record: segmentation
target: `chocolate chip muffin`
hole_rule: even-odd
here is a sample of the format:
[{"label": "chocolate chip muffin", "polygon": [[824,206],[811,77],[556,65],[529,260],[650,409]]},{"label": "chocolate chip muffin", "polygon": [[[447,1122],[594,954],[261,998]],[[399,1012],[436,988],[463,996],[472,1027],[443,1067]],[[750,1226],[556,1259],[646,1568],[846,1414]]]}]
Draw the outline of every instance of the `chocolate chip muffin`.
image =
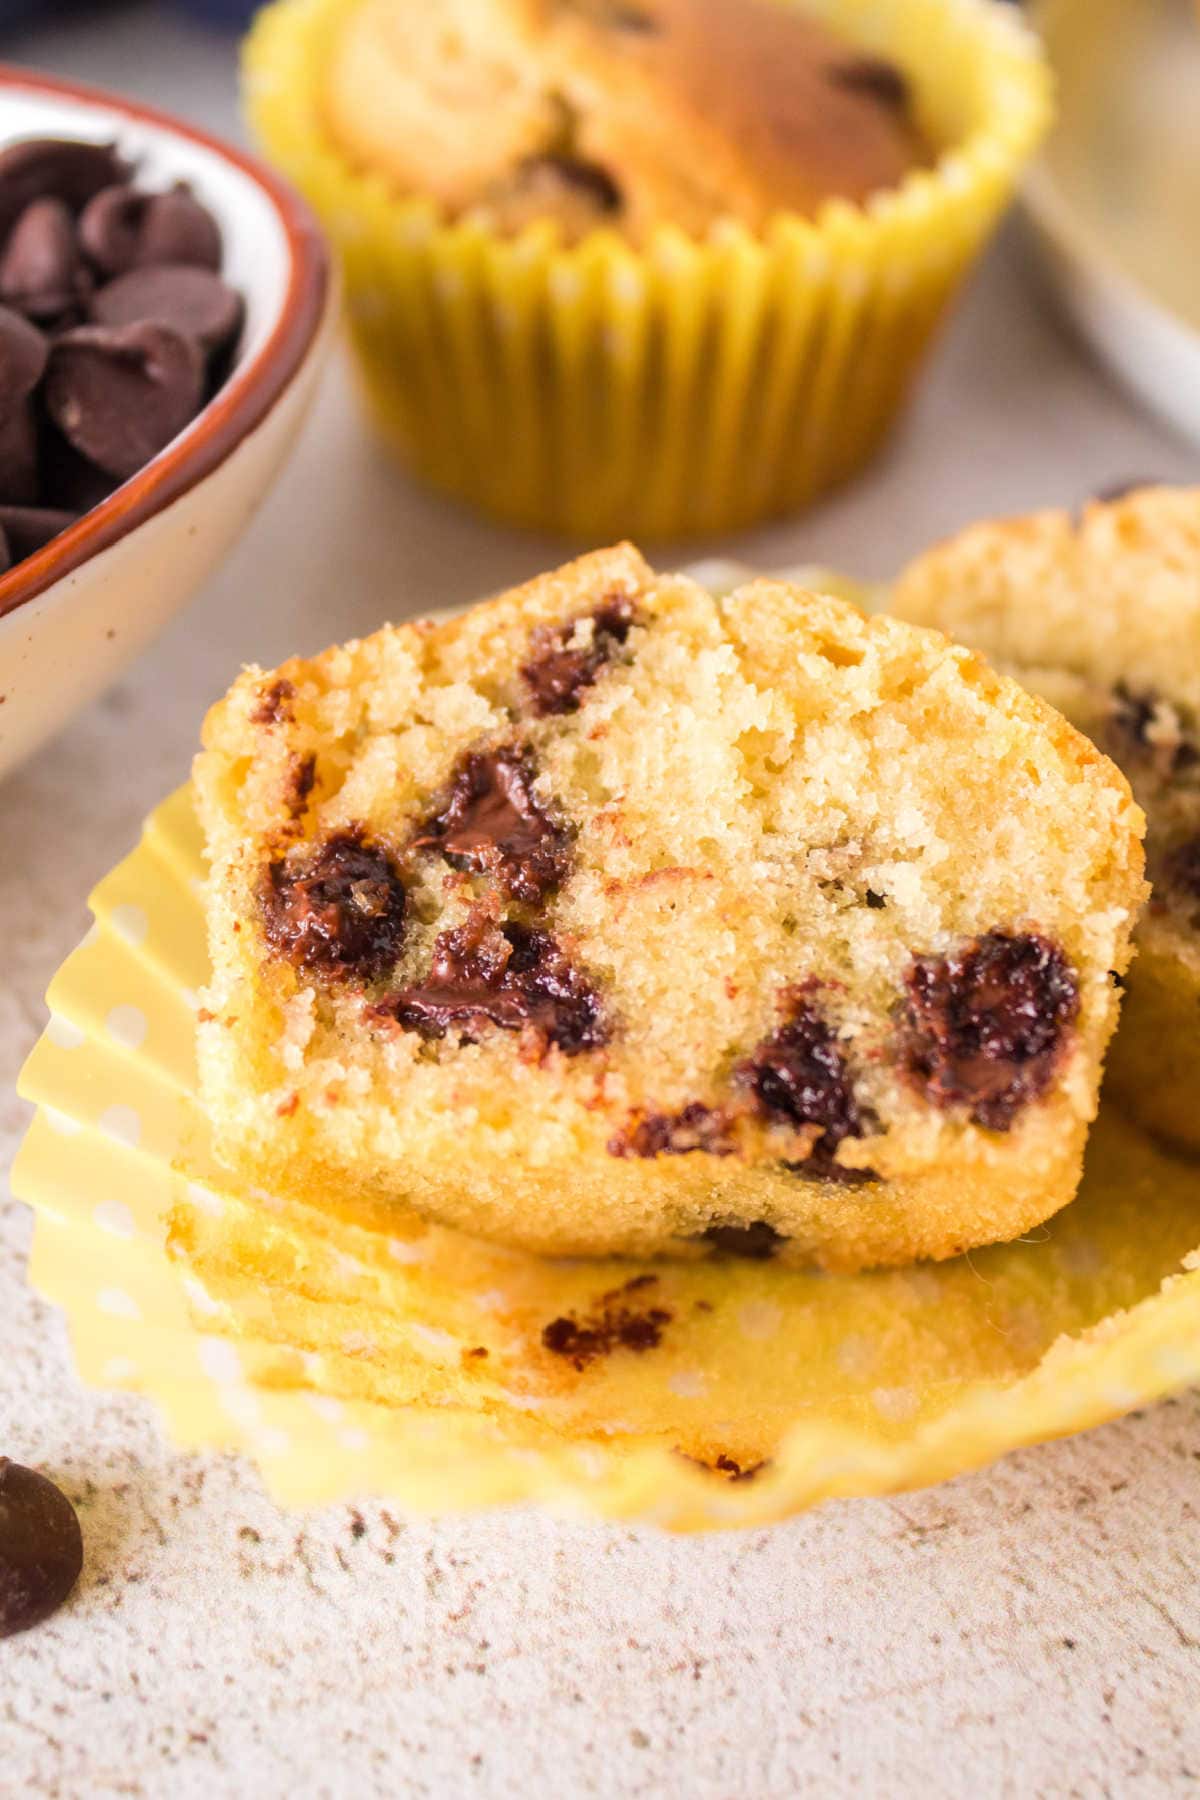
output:
[{"label": "chocolate chip muffin", "polygon": [[862,202],[928,157],[911,118],[907,80],[894,63],[863,54],[797,5],[764,0],[445,0],[361,0],[338,33],[329,62],[324,106],[327,131],[352,166],[377,170],[401,193],[427,194],[452,215],[478,217],[494,229],[516,232],[535,219],[552,218],[572,241],[601,225],[615,226],[639,241],[662,222],[699,235],[720,217],[736,217],[756,231],[778,212],[811,213],[829,197]]},{"label": "chocolate chip muffin", "polygon": [[214,975],[199,1039],[203,1092],[221,1155],[250,1177],[314,1203],[372,1195],[485,1236],[550,1254],[768,1254],[845,1269],[937,1256],[1021,1233],[1072,1198],[1143,886],[1140,815],[1117,768],[1047,706],[940,636],[772,581],[754,581],[721,601],[681,576],[656,576],[627,545],[594,554],[447,623],[411,623],[273,671],[247,670],[208,718],[195,781],[213,865],[207,903]]},{"label": "chocolate chip muffin", "polygon": [[1123,768],[1147,817],[1147,866],[1154,892],[1139,925],[1120,1032],[1110,1058],[1110,1088],[1145,1124],[1185,1147],[1200,1148],[1200,681],[1200,490],[1150,487],[1086,506],[1078,519],[1060,510],[974,526],[920,558],[900,577],[891,602],[896,612],[978,648],[1059,709]]}]

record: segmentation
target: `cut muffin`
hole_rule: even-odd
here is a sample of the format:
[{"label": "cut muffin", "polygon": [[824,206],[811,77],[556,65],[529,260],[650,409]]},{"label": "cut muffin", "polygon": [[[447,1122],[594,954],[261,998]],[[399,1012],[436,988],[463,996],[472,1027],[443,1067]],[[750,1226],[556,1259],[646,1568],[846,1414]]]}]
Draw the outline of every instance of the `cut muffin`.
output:
[{"label": "cut muffin", "polygon": [[1150,487],[1086,506],[1078,519],[1060,510],[975,526],[916,560],[897,582],[890,604],[895,612],[977,648],[1055,706],[1123,767],[1147,816],[1147,859],[1154,892],[1137,931],[1137,956],[1130,973],[1121,1028],[1109,1060],[1110,1089],[1144,1124],[1187,1148],[1200,1146],[1200,490]]},{"label": "cut muffin", "polygon": [[810,213],[833,196],[861,203],[930,158],[910,118],[908,83],[897,65],[864,53],[800,6],[757,0],[471,0],[358,0],[334,37],[325,83],[324,116],[329,136],[353,167],[377,170],[401,193],[425,194],[454,216],[469,215],[507,233],[550,218],[571,241],[605,225],[640,240],[663,222],[700,235],[719,218],[735,217],[757,230],[781,210]]},{"label": "cut muffin", "polygon": [[721,601],[681,576],[658,576],[627,546],[594,554],[447,623],[411,623],[268,673],[248,669],[207,719],[195,782],[213,866],[207,901],[214,975],[199,1038],[203,1093],[221,1155],[247,1175],[316,1204],[373,1195],[484,1236],[551,1254],[771,1254],[846,1269],[939,1256],[1020,1233],[1071,1199],[1142,892],[1141,817],[1118,770],[1050,708],[940,636],[772,581],[754,581]]}]

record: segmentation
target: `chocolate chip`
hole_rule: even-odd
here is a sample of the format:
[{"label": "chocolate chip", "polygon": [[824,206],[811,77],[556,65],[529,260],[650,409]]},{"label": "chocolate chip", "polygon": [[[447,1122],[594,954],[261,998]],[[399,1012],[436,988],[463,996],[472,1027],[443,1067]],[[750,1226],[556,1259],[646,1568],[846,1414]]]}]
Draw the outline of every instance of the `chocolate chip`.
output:
[{"label": "chocolate chip", "polygon": [[0,575],[6,571],[12,566],[13,554],[8,538],[1,523],[0,526]]},{"label": "chocolate chip", "polygon": [[713,1224],[700,1235],[720,1253],[749,1260],[762,1261],[771,1259],[787,1239],[766,1221],[760,1220],[745,1224]]},{"label": "chocolate chip", "polygon": [[906,76],[894,63],[882,58],[864,56],[830,67],[827,72],[828,78],[838,87],[871,98],[892,109],[903,111],[908,107],[910,96],[910,85]]},{"label": "chocolate chip", "polygon": [[114,146],[80,140],[41,138],[14,142],[0,152],[0,241],[28,203],[40,197],[51,196],[63,202],[73,212],[77,212],[101,189],[123,182],[129,173],[128,165],[118,156]]},{"label": "chocolate chip", "polygon": [[33,408],[28,400],[18,402],[8,413],[0,416],[0,501],[23,504],[33,501],[38,494],[38,432]]},{"label": "chocolate chip", "polygon": [[788,1020],[736,1068],[734,1082],[750,1091],[762,1115],[795,1126],[819,1125],[822,1129],[813,1149],[829,1156],[844,1138],[863,1134],[863,1123],[843,1051],[834,1032],[809,1000],[792,998]]},{"label": "chocolate chip", "polygon": [[165,264],[134,268],[99,288],[91,298],[90,317],[101,326],[120,326],[150,319],[194,339],[207,354],[229,346],[240,331],[244,310],[241,296],[209,269],[185,264]]},{"label": "chocolate chip", "polygon": [[253,723],[270,726],[293,722],[292,702],[295,696],[295,684],[285,678],[278,678],[266,686],[260,695],[258,703],[250,716]]},{"label": "chocolate chip", "polygon": [[0,1456],[0,1638],[15,1635],[44,1621],[64,1602],[80,1573],[83,1555],[82,1535],[76,1512],[61,1490],[43,1475]]},{"label": "chocolate chip", "polygon": [[1160,481],[1150,478],[1131,478],[1107,485],[1095,491],[1091,496],[1092,501],[1101,504],[1114,504],[1143,489],[1162,485]]},{"label": "chocolate chip", "polygon": [[469,754],[456,771],[448,804],[414,837],[414,847],[437,849],[455,867],[491,876],[510,897],[537,904],[564,879],[567,862],[567,834],[552,822],[533,793],[534,768],[525,752],[513,747]]},{"label": "chocolate chip", "polygon": [[[593,685],[605,663],[626,640],[635,619],[634,604],[624,595],[614,595],[605,600],[594,612],[570,620],[561,626],[540,625],[530,634],[533,655],[520,672],[531,693],[533,712],[540,716],[572,713],[579,708],[582,692]],[[591,637],[575,645],[580,628],[591,621]]]},{"label": "chocolate chip", "polygon": [[1172,710],[1152,690],[1137,694],[1122,682],[1116,685],[1110,698],[1109,723],[1113,754],[1118,758],[1134,752],[1147,759],[1160,779],[1168,780],[1179,771],[1194,764],[1198,755],[1197,746],[1180,730]]},{"label": "chocolate chip", "polygon": [[591,1311],[581,1316],[565,1315],[552,1320],[543,1329],[540,1340],[547,1350],[571,1363],[580,1372],[600,1357],[619,1349],[626,1349],[641,1354],[661,1344],[664,1327],[671,1322],[672,1314],[662,1306],[645,1307],[630,1304],[632,1296],[656,1286],[657,1278],[652,1275],[641,1275],[601,1295]]},{"label": "chocolate chip", "polygon": [[44,505],[81,514],[103,501],[118,485],[117,479],[98,468],[71,445],[46,418],[40,440],[40,483],[39,502]]},{"label": "chocolate chip", "polygon": [[164,264],[196,266],[214,271],[220,268],[222,249],[219,229],[213,217],[182,183],[166,193],[149,193],[127,184],[103,190],[90,201],[79,220],[79,240],[86,255],[101,273],[113,278],[136,267]]},{"label": "chocolate chip", "polygon": [[865,893],[865,900],[868,908],[874,910],[881,910],[886,908],[887,900],[885,896],[872,889],[868,888]]},{"label": "chocolate chip", "polygon": [[145,213],[136,262],[140,265],[170,264],[194,266],[218,271],[222,260],[222,243],[220,229],[213,215],[199,202],[186,184],[179,183],[167,192],[151,196]]},{"label": "chocolate chip", "polygon": [[397,961],[404,933],[407,894],[389,857],[381,848],[365,843],[363,828],[354,828],[268,866],[259,894],[265,936],[272,949],[302,970],[319,976],[372,980],[384,974]]},{"label": "chocolate chip", "polygon": [[599,993],[552,937],[510,921],[499,926],[483,907],[474,910],[464,925],[438,935],[429,976],[381,1000],[376,1012],[427,1038],[441,1038],[452,1027],[469,1032],[487,1023],[507,1031],[530,1030],[543,1044],[556,1046],[569,1055],[599,1047],[607,1037]]},{"label": "chocolate chip", "polygon": [[909,1073],[931,1103],[942,1108],[965,1107],[974,1123],[996,1131],[1008,1130],[1020,1108],[1041,1096],[1050,1086],[1079,1006],[1077,979],[1059,947],[1038,935],[990,932],[951,955],[916,959],[908,973],[901,1034],[902,1055]]},{"label": "chocolate chip", "polygon": [[126,479],[158,453],[193,417],[202,399],[203,366],[193,341],[176,330],[147,321],[127,325],[81,327],[61,335],[53,345],[44,389],[47,411],[68,441],[86,458],[111,475]]},{"label": "chocolate chip", "polygon": [[608,1153],[616,1157],[652,1158],[661,1155],[680,1155],[699,1152],[722,1156],[732,1154],[733,1146],[729,1139],[730,1120],[728,1113],[699,1102],[692,1102],[675,1113],[646,1113],[614,1135],[607,1144]]},{"label": "chocolate chip", "polygon": [[1178,894],[1192,900],[1200,900],[1200,834],[1176,846],[1165,858],[1163,875],[1164,885]]},{"label": "chocolate chip", "polygon": [[531,159],[524,165],[525,172],[535,176],[543,170],[561,182],[577,191],[594,204],[599,212],[609,215],[618,212],[624,203],[621,189],[609,171],[599,163],[566,152],[545,154]]},{"label": "chocolate chip", "polygon": [[63,201],[47,197],[29,203],[10,232],[0,259],[0,301],[39,322],[54,323],[66,317],[77,318],[93,284],[80,254],[74,220]]},{"label": "chocolate chip", "polygon": [[0,504],[0,524],[11,550],[14,560],[20,560],[34,553],[74,523],[79,514],[71,511],[53,508]]},{"label": "chocolate chip", "polygon": [[4,416],[16,402],[27,398],[40,381],[44,372],[49,350],[48,340],[36,326],[15,310],[0,305],[0,417]]},{"label": "chocolate chip", "polygon": [[788,1172],[812,1181],[822,1182],[829,1185],[853,1188],[879,1184],[883,1178],[874,1169],[847,1166],[839,1163],[827,1153],[817,1151],[808,1158],[798,1161],[785,1161],[781,1166]]}]

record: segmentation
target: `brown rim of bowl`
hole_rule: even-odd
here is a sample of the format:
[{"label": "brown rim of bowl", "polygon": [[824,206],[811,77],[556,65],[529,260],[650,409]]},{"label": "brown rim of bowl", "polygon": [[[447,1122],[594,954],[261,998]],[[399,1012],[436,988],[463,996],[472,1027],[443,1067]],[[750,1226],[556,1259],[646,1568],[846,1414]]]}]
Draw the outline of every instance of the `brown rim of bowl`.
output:
[{"label": "brown rim of bowl", "polygon": [[0,63],[0,89],[19,88],[107,108],[135,124],[150,124],[203,147],[239,169],[267,194],[284,230],[291,264],[279,316],[266,342],[249,360],[234,368],[226,382],[179,437],[105,499],[50,542],[0,576],[0,620],[9,615],[174,502],[212,472],[269,413],[298,370],[322,320],[330,287],[330,255],[312,213],[293,190],[259,161],[211,135],[162,112],[101,90]]}]

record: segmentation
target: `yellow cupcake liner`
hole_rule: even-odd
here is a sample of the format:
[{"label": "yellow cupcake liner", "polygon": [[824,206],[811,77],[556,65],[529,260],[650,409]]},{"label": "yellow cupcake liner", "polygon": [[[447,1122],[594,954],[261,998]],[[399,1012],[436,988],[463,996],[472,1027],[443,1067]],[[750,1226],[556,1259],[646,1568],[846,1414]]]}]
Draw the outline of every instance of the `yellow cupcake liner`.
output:
[{"label": "yellow cupcake liner", "polygon": [[627,535],[650,539],[724,531],[800,508],[856,471],[877,447],[899,410],[947,304],[994,227],[1051,116],[1050,77],[1033,35],[998,0],[804,0],[851,40],[895,60],[912,78],[919,118],[932,140],[950,146],[936,162],[862,208],[831,201],[814,220],[784,214],[761,236],[724,222],[702,241],[663,225],[640,251],[605,229],[566,249],[549,222],[507,239],[474,222],[447,223],[430,201],[395,196],[380,177],[351,168],[325,134],[320,93],[332,41],[354,0],[279,0],[260,14],[243,53],[246,106],[256,136],[317,210],[344,261],[349,326],[369,408],[384,436],[428,482],[507,521],[597,541]]},{"label": "yellow cupcake liner", "polygon": [[[1101,1111],[1078,1200],[1028,1238],[944,1264],[853,1276],[820,1276],[741,1260],[666,1266],[546,1261],[469,1239],[380,1207],[320,1214],[237,1182],[214,1161],[195,1090],[194,1022],[207,965],[199,892],[204,862],[189,790],[181,790],[152,815],[140,845],[94,892],[95,926],[50,986],[51,1023],[26,1064],[20,1089],[38,1108],[14,1170],[13,1187],[37,1212],[31,1280],[66,1313],[83,1379],[150,1395],[181,1446],[238,1448],[256,1460],[277,1499],[293,1506],[377,1493],[412,1511],[444,1512],[518,1501],[689,1530],[768,1523],[831,1496],[885,1492],[944,1479],[1019,1446],[1092,1425],[1200,1378],[1200,1170],[1160,1151],[1111,1109]],[[578,1370],[542,1347],[541,1330],[560,1316],[585,1321],[609,1305],[662,1311],[661,1341],[639,1353],[620,1348]]]}]

